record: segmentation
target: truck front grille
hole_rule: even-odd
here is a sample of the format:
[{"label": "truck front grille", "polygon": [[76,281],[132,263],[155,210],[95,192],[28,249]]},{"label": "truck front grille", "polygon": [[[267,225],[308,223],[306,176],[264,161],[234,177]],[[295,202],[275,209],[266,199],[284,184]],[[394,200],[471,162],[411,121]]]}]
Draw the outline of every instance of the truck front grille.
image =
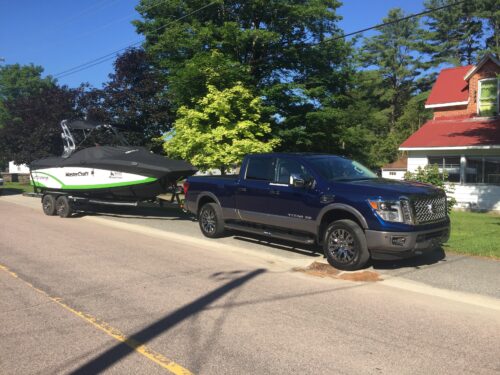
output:
[{"label": "truck front grille", "polygon": [[446,197],[443,193],[443,195],[428,197],[421,197],[417,198],[412,201],[414,210],[416,224],[422,224],[439,221],[445,219],[447,214],[446,205]]}]

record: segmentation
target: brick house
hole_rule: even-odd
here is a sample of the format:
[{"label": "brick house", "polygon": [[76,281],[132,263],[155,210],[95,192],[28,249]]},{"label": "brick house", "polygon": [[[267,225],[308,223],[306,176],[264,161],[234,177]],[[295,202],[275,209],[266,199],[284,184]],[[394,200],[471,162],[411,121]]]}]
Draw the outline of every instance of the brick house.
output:
[{"label": "brick house", "polygon": [[489,53],[478,64],[441,70],[424,107],[434,109],[434,117],[402,143],[399,150],[407,152],[408,158],[407,167],[409,172],[429,164],[437,164],[441,171],[445,170],[448,175],[448,181],[455,184],[455,194],[459,207],[484,210],[500,210],[500,140],[499,91],[500,61]]}]

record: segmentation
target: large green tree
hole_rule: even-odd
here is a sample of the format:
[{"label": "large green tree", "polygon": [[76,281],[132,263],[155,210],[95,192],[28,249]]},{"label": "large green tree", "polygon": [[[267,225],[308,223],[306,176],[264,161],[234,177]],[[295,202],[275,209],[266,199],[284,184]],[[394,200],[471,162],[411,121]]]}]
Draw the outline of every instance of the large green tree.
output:
[{"label": "large green tree", "polygon": [[168,155],[188,160],[194,165],[202,170],[217,168],[223,174],[232,166],[239,164],[242,160],[244,155],[249,153],[270,152],[278,144],[278,140],[270,136],[271,129],[268,123],[263,122],[261,117],[262,109],[261,99],[257,97],[249,90],[239,83],[231,88],[220,90],[210,84],[207,88],[208,94],[199,100],[191,107],[184,106],[180,107],[174,128],[166,135],[165,150]]},{"label": "large green tree", "polygon": [[75,107],[76,99],[80,91],[54,85],[50,85],[35,92],[6,101],[5,106],[9,116],[0,132],[0,151],[6,159],[15,161],[17,164],[28,163],[36,159],[48,156],[60,155],[62,151],[62,145],[59,125],[61,120],[78,116]]},{"label": "large green tree", "polygon": [[390,9],[388,16],[382,20],[389,25],[379,29],[375,35],[365,38],[360,48],[359,59],[361,66],[366,69],[358,72],[356,84],[351,93],[354,92],[358,102],[365,104],[366,119],[371,119],[372,124],[371,129],[376,140],[372,144],[370,154],[371,165],[381,165],[396,158],[398,146],[404,139],[408,132],[401,132],[399,124],[409,102],[418,90],[418,78],[422,71],[422,63],[418,55],[418,47],[422,34],[418,20],[414,18],[398,21],[406,16],[400,8]]},{"label": "large green tree", "polygon": [[[136,22],[137,30],[146,36],[145,48],[168,79],[165,94],[176,106],[189,105],[207,95],[207,83],[221,90],[232,87],[238,82],[242,82],[263,98],[263,115],[283,140],[281,147],[285,150],[325,150],[322,145],[338,145],[337,124],[333,123],[332,108],[338,109],[347,107],[346,93],[352,72],[349,58],[352,52],[352,46],[342,40],[330,40],[341,33],[337,25],[339,18],[336,11],[340,4],[337,0],[224,0],[193,14],[192,12],[208,3],[200,0],[167,0],[158,4],[155,0],[142,0],[137,9],[145,20]],[[323,142],[316,142],[318,130],[322,135]]]},{"label": "large green tree", "polygon": [[475,15],[484,21],[486,28],[486,47],[485,51],[494,53],[498,57],[500,57],[500,0],[475,0],[476,6]]},{"label": "large green tree", "polygon": [[55,82],[50,76],[42,78],[43,69],[41,66],[12,64],[8,65],[0,66],[0,127],[4,126],[9,117],[8,111],[6,107],[7,102],[37,94],[50,87],[55,87]]},{"label": "large green tree", "polygon": [[[401,115],[406,104],[415,90],[414,81],[421,72],[421,62],[416,53],[417,47],[421,33],[417,19],[413,18],[391,24],[379,29],[378,33],[371,37],[365,38],[361,51],[360,58],[366,68],[374,67],[378,77],[372,84],[379,85],[378,89],[380,94],[379,99],[387,114],[390,126],[389,130],[393,132],[397,120]],[[383,19],[383,23],[391,23],[403,18],[405,14],[400,8],[390,9],[387,17]]]},{"label": "large green tree", "polygon": [[[434,67],[444,63],[455,65],[472,64],[478,61],[479,54],[485,47],[483,43],[485,30],[484,17],[496,12],[498,22],[498,10],[500,3],[496,0],[472,0],[460,3],[455,0],[425,0],[424,5],[426,10],[431,10],[444,6],[448,6],[447,8],[431,12],[424,20],[426,32],[422,40],[421,51],[430,55],[429,67]],[[491,17],[492,22],[496,17]]]}]

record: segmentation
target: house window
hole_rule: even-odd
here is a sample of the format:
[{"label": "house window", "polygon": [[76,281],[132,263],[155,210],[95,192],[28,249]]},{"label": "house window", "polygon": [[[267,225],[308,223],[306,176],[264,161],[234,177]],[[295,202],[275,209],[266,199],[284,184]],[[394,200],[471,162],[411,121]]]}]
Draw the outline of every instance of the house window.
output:
[{"label": "house window", "polygon": [[499,112],[499,87],[498,80],[495,78],[491,79],[485,79],[479,81],[478,90],[478,112],[480,116],[496,116]]},{"label": "house window", "polygon": [[466,183],[479,183],[496,184],[500,184],[500,157],[468,157],[466,161]]},{"label": "house window", "polygon": [[441,175],[444,179],[443,172],[444,170],[447,176],[446,181],[450,182],[459,183],[460,181],[460,157],[451,156],[451,157],[448,156],[444,157],[429,157],[427,162],[431,165],[435,164],[438,165],[439,171]]},{"label": "house window", "polygon": [[396,176],[396,172],[392,171],[388,173],[390,174],[388,175],[395,176]]}]

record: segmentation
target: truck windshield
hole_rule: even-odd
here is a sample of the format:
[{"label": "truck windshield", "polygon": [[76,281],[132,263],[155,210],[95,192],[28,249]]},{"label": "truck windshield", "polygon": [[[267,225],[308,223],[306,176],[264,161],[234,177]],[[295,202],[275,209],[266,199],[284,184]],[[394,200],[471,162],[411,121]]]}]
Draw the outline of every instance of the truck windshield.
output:
[{"label": "truck windshield", "polygon": [[314,157],[307,159],[315,171],[323,178],[332,181],[348,181],[372,179],[378,178],[378,176],[360,163],[340,157],[334,156],[323,156],[319,157]]}]

